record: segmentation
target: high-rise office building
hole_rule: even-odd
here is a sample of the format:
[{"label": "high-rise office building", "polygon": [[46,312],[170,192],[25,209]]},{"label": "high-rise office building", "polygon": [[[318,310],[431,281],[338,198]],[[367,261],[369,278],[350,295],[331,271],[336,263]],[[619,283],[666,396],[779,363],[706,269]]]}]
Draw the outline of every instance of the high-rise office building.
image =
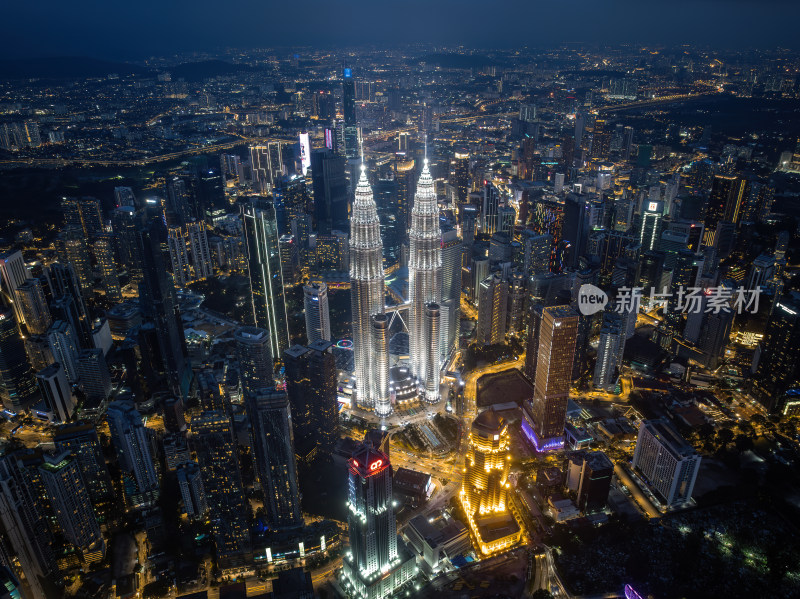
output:
[{"label": "high-rise office building", "polygon": [[139,231],[139,248],[142,259],[142,269],[143,277],[140,289],[140,305],[144,319],[153,323],[160,353],[160,368],[171,392],[177,396],[186,397],[191,371],[189,367],[183,327],[176,297],[174,285],[167,271],[166,262],[167,229],[162,220],[156,215]]},{"label": "high-rise office building", "polygon": [[0,311],[0,398],[5,408],[13,412],[19,412],[31,406],[39,397],[35,376],[25,350],[25,345],[21,336],[12,310]]},{"label": "high-rise office building", "polygon": [[500,207],[501,199],[500,191],[493,183],[487,182],[483,188],[481,212],[481,232],[485,235],[491,236],[498,231],[498,211]]},{"label": "high-rise office building", "polygon": [[761,344],[761,355],[753,381],[751,393],[769,412],[775,414],[784,413],[790,404],[787,398],[787,392],[800,386],[800,369],[797,358],[800,353],[800,298],[795,292],[778,297],[768,321],[766,331]]},{"label": "high-rise office building", "polygon": [[592,137],[592,158],[603,160],[608,158],[610,149],[612,132],[605,118],[596,118],[594,125],[594,129]]},{"label": "high-rise office building", "polygon": [[440,399],[438,385],[440,360],[438,355],[432,364],[427,358],[431,345],[435,342],[438,350],[438,336],[434,341],[432,332],[426,328],[426,305],[441,302],[442,284],[442,254],[438,204],[427,157],[417,185],[409,232],[409,321],[408,325],[411,363],[411,370],[418,378],[424,390],[424,401],[434,403]]},{"label": "high-rise office building", "polygon": [[365,168],[362,164],[360,178],[355,193],[351,223],[350,252],[350,280],[355,373],[356,383],[354,406],[374,408],[374,394],[370,384],[376,368],[371,349],[372,329],[371,317],[376,314],[384,313],[385,301],[385,288],[380,225],[376,206],[371,188],[367,179]]},{"label": "high-rise office building", "polygon": [[689,505],[702,458],[687,441],[665,420],[645,420],[640,423],[632,464],[633,469],[641,476],[666,509]]},{"label": "high-rise office building", "polygon": [[256,473],[264,499],[267,515],[271,525],[277,527],[289,527],[302,526],[303,522],[300,506],[300,497],[298,484],[291,414],[288,396],[285,391],[270,388],[261,390],[246,399],[247,411],[251,428],[251,439]]},{"label": "high-rise office building", "polygon": [[274,367],[269,333],[264,329],[253,327],[241,327],[233,334],[236,342],[236,350],[243,391],[247,394],[253,394],[259,389],[273,386]]},{"label": "high-rise office building", "polygon": [[281,142],[270,142],[266,145],[256,146],[250,146],[250,151],[253,185],[255,191],[263,195],[269,194],[272,189],[277,185],[284,173],[284,168]]},{"label": "high-rise office building", "polygon": [[499,272],[491,275],[482,281],[479,288],[479,305],[476,341],[480,345],[501,344],[505,339],[507,319],[508,295],[508,283]]},{"label": "high-rise office building", "polygon": [[508,291],[506,317],[506,333],[510,335],[517,335],[524,334],[525,330],[526,316],[525,309],[527,298],[527,281],[522,271],[515,269],[509,275],[507,279]]},{"label": "high-rise office building", "polygon": [[338,437],[338,382],[336,360],[333,343],[329,341],[321,340],[307,346],[295,345],[289,348],[284,354],[287,393],[290,401],[296,453],[302,457],[314,458],[317,451],[327,454],[332,451]]},{"label": "high-rise office building", "polygon": [[184,506],[184,511],[190,519],[199,519],[203,517],[208,510],[208,504],[206,498],[205,488],[203,484],[202,474],[197,463],[190,461],[177,467],[177,474],[178,484]]},{"label": "high-rise office building", "polygon": [[96,514],[99,516],[107,509],[114,498],[111,480],[96,429],[93,425],[82,423],[61,425],[54,435],[53,440],[56,450],[60,452],[67,451],[76,458],[84,481],[89,491],[89,495]]},{"label": "high-rise office building", "polygon": [[25,316],[19,300],[17,289],[23,285],[29,277],[28,271],[23,258],[21,251],[17,250],[12,252],[7,252],[0,254],[0,292],[2,295],[2,304],[9,308],[13,309],[17,322],[23,325]]},{"label": "high-rise office building", "polygon": [[452,162],[451,179],[451,184],[455,187],[457,203],[459,206],[466,203],[468,194],[471,186],[470,183],[469,162],[470,158],[468,153],[460,152],[455,152]]},{"label": "high-rise office building", "polygon": [[333,151],[325,149],[318,149],[311,153],[312,186],[314,198],[314,229],[321,234],[329,234],[335,230],[348,231],[348,183],[345,171],[346,160],[344,156],[336,155]]},{"label": "high-rise office building", "polygon": [[601,451],[577,452],[569,456],[569,477],[574,472],[577,486],[576,490],[578,507],[584,514],[602,510],[606,505],[614,472],[614,466],[610,459]]},{"label": "high-rise office building", "polygon": [[31,589],[34,597],[61,596],[57,586],[61,586],[61,577],[58,572],[52,531],[50,524],[50,511],[44,500],[45,493],[37,467],[43,462],[40,450],[27,449],[8,453],[0,458],[0,520],[5,541],[12,549]]},{"label": "high-rise office building", "polygon": [[93,240],[103,233],[102,213],[99,202],[96,198],[88,197],[77,198],[71,197],[64,197],[61,201],[61,207],[64,212],[65,227],[75,227],[80,230],[83,237],[87,240]]},{"label": "high-rise office building", "polygon": [[611,390],[616,382],[618,370],[622,363],[622,359],[626,338],[626,332],[623,319],[617,313],[604,313],[602,327],[597,352],[597,357],[593,377],[593,384],[596,389]]},{"label": "high-rise office building", "polygon": [[72,266],[78,281],[81,294],[84,299],[90,297],[93,284],[93,276],[88,239],[79,227],[66,227],[60,232],[57,242],[59,260]]},{"label": "high-rise office building", "polygon": [[114,205],[116,209],[123,206],[130,206],[132,207],[136,205],[136,199],[132,188],[125,186],[114,187],[114,197],[115,201]]},{"label": "high-rise office building", "polygon": [[641,217],[641,225],[639,239],[643,251],[655,250],[661,235],[661,229],[664,205],[662,201],[646,201]]},{"label": "high-rise office building", "polygon": [[553,240],[552,235],[546,234],[539,234],[526,229],[523,233],[523,264],[522,266],[524,273],[528,276],[549,271]]},{"label": "high-rise office building", "polygon": [[40,393],[48,412],[55,421],[65,422],[70,419],[76,406],[76,402],[63,368],[60,363],[54,362],[35,374]]},{"label": "high-rise office building", "polygon": [[521,528],[511,512],[509,501],[507,480],[510,469],[510,437],[507,422],[493,410],[485,410],[474,420],[470,430],[465,472],[460,495],[461,502],[480,554],[487,555],[506,549],[520,541]]},{"label": "high-rise office building", "polygon": [[344,136],[345,154],[347,158],[351,160],[356,159],[359,155],[360,150],[359,143],[359,135],[356,111],[356,104],[355,81],[352,76],[352,72],[350,68],[343,68],[343,105],[344,127]]},{"label": "high-rise office building", "polygon": [[183,227],[194,217],[192,205],[191,191],[186,178],[178,176],[167,177],[166,183],[164,209],[167,224],[170,228],[175,227]]},{"label": "high-rise office building", "polygon": [[538,344],[534,377],[534,394],[532,400],[525,402],[523,411],[522,430],[538,452],[562,448],[565,440],[563,435],[569,391],[571,383],[576,341],[578,333],[578,315],[571,307],[562,305],[542,308],[540,322],[531,324],[538,329]]},{"label": "high-rise office building", "polygon": [[137,213],[133,205],[122,205],[111,212],[111,221],[117,253],[121,263],[127,270],[131,280],[139,280],[141,276],[141,266],[138,251],[138,235],[137,231],[138,225]]},{"label": "high-rise office building", "polygon": [[112,390],[112,383],[108,366],[102,349],[94,349],[90,350],[83,350],[78,354],[77,363],[78,374],[80,379],[80,384],[88,403],[103,402],[109,398]]},{"label": "high-rise office building", "polygon": [[273,357],[280,356],[289,345],[289,336],[277,226],[274,204],[266,200],[253,199],[242,207],[242,214],[252,300],[253,319],[255,326],[269,331]]},{"label": "high-rise office building", "polygon": [[78,549],[86,560],[92,562],[101,560],[105,551],[104,543],[96,517],[93,511],[89,492],[82,476],[78,460],[68,453],[64,452],[52,456],[44,455],[44,463],[39,466],[39,471],[52,508],[64,537]]},{"label": "high-rise office building", "polygon": [[383,243],[384,264],[387,271],[399,265],[402,244],[406,234],[406,225],[401,221],[399,196],[400,190],[399,182],[391,170],[383,176],[378,178],[373,190],[380,223],[381,236]]},{"label": "high-rise office building", "polygon": [[193,275],[193,280],[201,280],[213,276],[213,263],[207,236],[207,224],[203,221],[193,221],[186,225]]},{"label": "high-rise office building", "polygon": [[159,482],[152,454],[149,434],[143,425],[141,417],[132,402],[126,401],[114,401],[109,404],[106,412],[112,443],[115,447],[120,467],[135,486],[125,486],[134,504],[143,504],[148,503],[158,496]]},{"label": "high-rise office building", "polygon": [[104,234],[94,241],[93,246],[93,251],[100,275],[100,283],[106,299],[109,302],[117,303],[122,301],[122,292],[118,274],[118,270],[114,256],[114,249],[113,240],[110,235]]},{"label": "high-rise office building", "polygon": [[330,316],[328,302],[328,289],[326,284],[322,282],[312,282],[303,287],[304,293],[304,300],[306,331],[307,340],[309,345],[320,340],[331,340]]},{"label": "high-rise office building", "polygon": [[350,542],[350,552],[343,558],[343,580],[345,588],[358,598],[382,599],[393,596],[400,587],[413,578],[415,561],[404,543],[398,536],[393,504],[392,485],[392,471],[389,458],[386,454],[370,445],[362,445],[349,461],[349,479],[348,518]]},{"label": "high-rise office building", "polygon": [[200,467],[220,567],[244,565],[252,555],[252,548],[249,527],[249,506],[244,493],[233,426],[228,415],[218,411],[206,411],[192,419],[190,427],[190,442]]},{"label": "high-rise office building", "polygon": [[378,313],[372,316],[371,322],[372,326],[371,333],[371,351],[373,356],[375,369],[372,378],[373,400],[376,414],[381,417],[386,417],[391,413],[392,409],[389,387],[389,329],[390,319],[387,314]]},{"label": "high-rise office building", "polygon": [[45,335],[52,321],[42,286],[42,282],[40,278],[29,278],[16,289],[16,296],[22,316],[22,320],[20,322],[24,323],[25,328],[30,335]]},{"label": "high-rise office building", "polygon": [[299,275],[299,247],[294,236],[287,234],[279,237],[279,249],[281,261],[281,270],[282,278],[286,287],[290,287],[294,285]]},{"label": "high-rise office building", "polygon": [[167,243],[171,266],[171,270],[175,285],[179,287],[184,287],[192,280],[189,263],[186,240],[182,227],[177,226],[175,227],[170,227],[168,231]]},{"label": "high-rise office building", "polygon": [[79,351],[76,336],[74,330],[70,324],[60,320],[53,323],[47,332],[47,339],[52,356],[57,362],[61,364],[70,383],[77,383],[80,377],[78,370],[77,361]]}]

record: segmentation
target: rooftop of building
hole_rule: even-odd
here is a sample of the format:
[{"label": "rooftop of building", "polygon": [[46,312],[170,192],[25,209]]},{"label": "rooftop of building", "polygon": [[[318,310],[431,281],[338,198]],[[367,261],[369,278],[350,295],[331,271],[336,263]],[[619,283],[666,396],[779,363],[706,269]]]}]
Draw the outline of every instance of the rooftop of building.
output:
[{"label": "rooftop of building", "polygon": [[472,425],[473,429],[479,429],[494,434],[498,434],[505,428],[506,424],[505,419],[496,412],[492,410],[485,410],[475,418]]},{"label": "rooftop of building", "polygon": [[695,450],[680,434],[673,426],[666,421],[662,419],[643,421],[641,425],[647,429],[650,433],[661,441],[665,448],[678,458],[684,458],[693,456],[697,454]]},{"label": "rooftop of building", "polygon": [[405,487],[410,487],[414,488],[425,489],[429,483],[431,478],[430,474],[420,472],[406,468],[400,467],[395,471],[393,480],[395,485]]}]

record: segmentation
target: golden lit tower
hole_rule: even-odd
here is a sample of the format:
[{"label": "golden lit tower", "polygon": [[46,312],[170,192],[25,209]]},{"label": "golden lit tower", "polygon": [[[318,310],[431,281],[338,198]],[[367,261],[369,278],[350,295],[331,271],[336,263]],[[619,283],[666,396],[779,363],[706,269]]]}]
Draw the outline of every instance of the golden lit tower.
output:
[{"label": "golden lit tower", "polygon": [[470,433],[470,445],[467,453],[465,474],[461,492],[461,500],[479,549],[484,554],[489,554],[513,545],[519,540],[521,533],[520,527],[514,516],[510,513],[507,500],[508,478],[511,457],[509,453],[510,437],[506,421],[494,411],[488,410],[480,414],[473,422]]}]

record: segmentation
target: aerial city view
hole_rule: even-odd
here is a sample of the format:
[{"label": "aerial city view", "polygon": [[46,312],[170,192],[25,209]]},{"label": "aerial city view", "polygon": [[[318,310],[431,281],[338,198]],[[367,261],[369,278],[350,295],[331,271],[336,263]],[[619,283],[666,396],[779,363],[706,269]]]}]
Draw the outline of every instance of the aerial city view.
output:
[{"label": "aerial city view", "polygon": [[796,33],[800,6],[776,0],[539,3],[535,1],[393,3],[153,2],[96,4],[82,1],[6,5],[0,69],[0,599],[300,599],[479,598],[637,599],[800,598],[800,47]]}]

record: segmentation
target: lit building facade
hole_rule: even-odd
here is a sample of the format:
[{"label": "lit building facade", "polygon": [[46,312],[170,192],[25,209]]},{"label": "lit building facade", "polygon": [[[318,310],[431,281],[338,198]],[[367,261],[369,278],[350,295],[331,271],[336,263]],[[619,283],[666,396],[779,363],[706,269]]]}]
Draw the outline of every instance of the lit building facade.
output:
[{"label": "lit building facade", "polygon": [[328,289],[326,284],[321,282],[314,282],[304,286],[304,300],[306,331],[307,339],[309,344],[322,340],[331,341],[331,336],[330,317],[328,299]]},{"label": "lit building facade", "polygon": [[532,400],[525,402],[523,408],[522,431],[539,452],[563,448],[564,442],[564,426],[575,351],[579,316],[570,306],[554,306],[541,308],[541,316],[535,315],[540,321],[531,325],[537,327],[538,337],[537,355],[533,372],[534,394]]},{"label": "lit building facade", "polygon": [[392,596],[404,585],[411,581],[415,574],[415,560],[398,536],[393,504],[392,485],[392,472],[389,456],[367,444],[356,451],[349,461],[349,483],[348,518],[350,541],[350,552],[343,558],[343,581],[346,589],[358,598],[379,599]]},{"label": "lit building facade", "polygon": [[371,349],[372,327],[371,317],[376,314],[384,314],[385,290],[382,241],[380,235],[380,224],[372,191],[366,176],[365,168],[362,164],[360,178],[357,186],[352,210],[350,246],[350,274],[352,319],[356,386],[353,407],[375,408],[375,391],[372,382],[376,367]]},{"label": "lit building facade", "polygon": [[464,477],[460,497],[477,549],[485,556],[514,546],[521,539],[521,527],[510,510],[507,494],[509,485],[507,481],[510,468],[510,439],[507,422],[493,410],[485,410],[474,420],[471,429]]},{"label": "lit building facade", "polygon": [[699,470],[701,458],[694,449],[670,424],[663,420],[649,420],[640,423],[632,464],[634,470],[641,476],[662,502],[665,507],[671,508],[685,506],[690,503],[693,489]]},{"label": "lit building facade", "polygon": [[254,199],[242,208],[242,215],[248,259],[248,267],[252,300],[253,319],[255,326],[265,329],[270,333],[272,355],[279,358],[289,345],[289,337],[277,224],[275,209],[271,201]]},{"label": "lit building facade", "polygon": [[441,235],[439,225],[439,211],[433,181],[430,173],[427,159],[425,159],[423,170],[418,183],[411,215],[411,227],[409,231],[409,296],[410,300],[409,327],[409,339],[412,372],[417,376],[424,390],[424,400],[429,403],[436,403],[439,399],[439,361],[438,351],[435,360],[430,360],[430,346],[435,343],[438,349],[438,334],[436,339],[431,338],[434,333],[425,325],[431,321],[426,316],[426,304],[441,302],[442,284],[442,264]]}]

